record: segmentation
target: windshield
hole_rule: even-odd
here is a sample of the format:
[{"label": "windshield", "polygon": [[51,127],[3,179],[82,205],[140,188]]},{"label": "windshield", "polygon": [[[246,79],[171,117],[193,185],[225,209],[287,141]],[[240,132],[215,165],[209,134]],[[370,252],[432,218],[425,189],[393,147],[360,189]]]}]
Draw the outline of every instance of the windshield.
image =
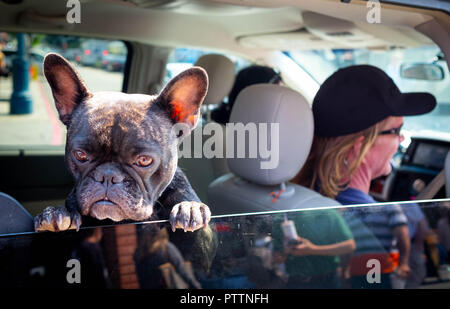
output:
[{"label": "windshield", "polygon": [[[402,92],[427,92],[431,93],[437,98],[438,106],[430,113],[425,115],[417,116],[405,117],[405,121],[404,130],[407,135],[432,137],[445,140],[450,140],[450,81],[448,68],[446,62],[442,58],[440,49],[436,46],[424,46],[413,48],[396,48],[388,50],[348,49],[325,50],[311,51],[298,51],[287,53],[302,67],[320,84],[337,69],[353,65],[368,64],[378,67],[386,72],[394,81]],[[400,68],[402,64],[425,63],[432,63],[434,62],[444,69],[444,80],[426,80],[408,79],[400,77]]]}]

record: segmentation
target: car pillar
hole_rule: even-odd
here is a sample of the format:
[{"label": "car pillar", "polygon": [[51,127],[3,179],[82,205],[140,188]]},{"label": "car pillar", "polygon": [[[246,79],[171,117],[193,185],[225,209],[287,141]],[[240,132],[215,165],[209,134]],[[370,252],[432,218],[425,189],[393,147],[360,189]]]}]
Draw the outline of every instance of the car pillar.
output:
[{"label": "car pillar", "polygon": [[28,73],[29,64],[26,53],[25,35],[22,32],[17,35],[17,53],[15,58],[13,61],[13,92],[11,96],[10,103],[10,114],[28,114],[32,113],[33,108],[31,95],[29,89],[29,71]]}]

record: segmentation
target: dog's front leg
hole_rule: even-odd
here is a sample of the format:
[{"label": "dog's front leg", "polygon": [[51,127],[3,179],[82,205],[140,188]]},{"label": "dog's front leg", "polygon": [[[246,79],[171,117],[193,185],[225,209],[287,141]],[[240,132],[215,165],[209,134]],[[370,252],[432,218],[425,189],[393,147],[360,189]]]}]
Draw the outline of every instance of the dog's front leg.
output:
[{"label": "dog's front leg", "polygon": [[172,206],[170,213],[169,218],[173,232],[177,229],[182,229],[185,231],[193,231],[207,227],[211,217],[211,213],[208,206],[202,203],[190,185],[186,177],[179,167],[177,170],[172,181],[166,189],[158,201],[167,209]]},{"label": "dog's front leg", "polygon": [[208,274],[212,262],[214,258],[218,244],[218,239],[216,234],[209,224],[211,214],[208,206],[202,203],[192,188],[183,172],[178,168],[171,183],[158,200],[163,207],[163,218],[170,216],[170,222],[173,230],[179,228],[192,232],[186,233],[179,229],[170,235],[170,239],[178,248],[182,253],[185,259],[192,262],[194,268]]},{"label": "dog's front leg", "polygon": [[34,219],[35,232],[46,231],[56,232],[74,229],[78,231],[81,224],[81,216],[77,210],[77,203],[75,191],[73,189],[65,201],[66,207],[61,206],[51,207],[46,207],[42,214],[37,215]]},{"label": "dog's front leg", "polygon": [[194,231],[201,228],[206,228],[210,220],[211,214],[208,206],[200,202],[194,201],[184,201],[177,204],[172,208],[170,215],[170,222],[172,227],[172,231],[175,231],[177,229],[183,229],[185,232],[190,231]]}]

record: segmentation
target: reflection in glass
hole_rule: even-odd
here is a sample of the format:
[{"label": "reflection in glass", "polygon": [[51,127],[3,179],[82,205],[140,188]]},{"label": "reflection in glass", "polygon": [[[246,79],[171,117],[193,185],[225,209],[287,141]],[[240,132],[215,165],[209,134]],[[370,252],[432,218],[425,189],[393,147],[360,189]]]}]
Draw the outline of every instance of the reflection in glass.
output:
[{"label": "reflection in glass", "polygon": [[149,225],[143,227],[136,251],[134,255],[134,259],[140,287],[144,289],[167,288],[201,288],[192,271],[191,264],[185,261],[181,253],[173,243],[169,241],[169,237],[166,227],[161,228],[155,225]]},{"label": "reflection in glass", "polygon": [[[85,227],[78,232],[9,234],[0,236],[0,286],[4,287],[125,288],[291,288],[345,288],[350,289],[373,288],[399,288],[445,287],[450,279],[449,248],[449,200],[423,203],[403,202],[399,204],[382,204],[301,210],[233,216],[215,217],[210,224],[217,240],[216,250],[205,250],[208,254],[197,254],[208,242],[196,243],[191,233],[172,233],[167,222],[149,222],[117,225],[94,228]],[[398,263],[398,244],[396,236],[383,237],[385,219],[400,209],[404,215],[411,247],[408,259],[410,274],[403,282],[393,279]],[[286,238],[281,225],[287,221],[293,221],[298,237],[295,242]],[[79,260],[80,270],[71,264],[70,260]],[[77,276],[81,277],[79,283],[69,279]]]},{"label": "reflection in glass", "polygon": [[[272,232],[274,241],[274,251],[279,255],[278,260],[282,261],[284,258],[288,278],[286,288],[341,288],[341,283],[339,277],[338,270],[340,263],[339,255],[350,254],[354,249],[354,242],[352,234],[342,217],[335,209],[324,209],[322,210],[307,211],[296,213],[292,213],[286,216],[278,215],[273,216]],[[285,237],[282,232],[281,227],[283,223],[288,218],[293,221],[297,229],[298,238],[293,242]]]}]

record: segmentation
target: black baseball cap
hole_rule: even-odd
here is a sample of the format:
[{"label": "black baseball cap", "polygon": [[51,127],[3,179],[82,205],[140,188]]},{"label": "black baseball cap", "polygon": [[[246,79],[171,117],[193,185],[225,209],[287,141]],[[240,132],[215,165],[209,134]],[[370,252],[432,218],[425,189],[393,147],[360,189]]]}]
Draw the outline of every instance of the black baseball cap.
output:
[{"label": "black baseball cap", "polygon": [[340,69],[334,73],[322,84],[313,101],[312,109],[314,117],[315,135],[325,137],[335,137],[355,133],[366,129],[390,116],[408,116],[424,114],[433,110],[436,105],[436,98],[431,93],[401,93],[393,81],[385,72],[378,68],[370,65],[357,65]]}]

